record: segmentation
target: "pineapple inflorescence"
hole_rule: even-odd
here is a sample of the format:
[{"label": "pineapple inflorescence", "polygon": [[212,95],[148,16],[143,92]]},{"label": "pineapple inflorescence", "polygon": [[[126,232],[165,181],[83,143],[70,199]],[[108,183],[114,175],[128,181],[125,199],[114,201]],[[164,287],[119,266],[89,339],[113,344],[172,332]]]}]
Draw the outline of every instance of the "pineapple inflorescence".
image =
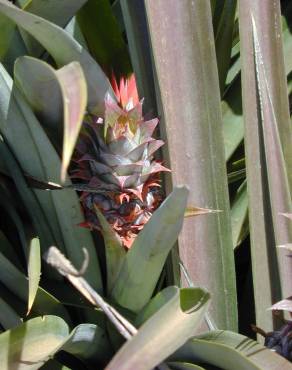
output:
[{"label": "pineapple inflorescence", "polygon": [[109,223],[120,237],[125,248],[130,248],[136,236],[151,216],[153,212],[159,205],[162,199],[159,175],[160,171],[170,171],[153,157],[154,152],[162,146],[164,142],[151,137],[158,123],[158,119],[144,120],[142,110],[143,101],[139,101],[134,75],[130,79],[126,80],[122,78],[119,85],[113,77],[112,84],[116,99],[112,98],[109,94],[105,97],[105,108],[103,116],[97,116],[89,114],[85,117],[83,125],[74,155],[74,168],[71,173],[71,177],[83,185],[84,190],[81,195],[81,199],[86,221],[83,225],[92,229],[99,229],[100,225],[96,213],[96,207],[101,211]]}]

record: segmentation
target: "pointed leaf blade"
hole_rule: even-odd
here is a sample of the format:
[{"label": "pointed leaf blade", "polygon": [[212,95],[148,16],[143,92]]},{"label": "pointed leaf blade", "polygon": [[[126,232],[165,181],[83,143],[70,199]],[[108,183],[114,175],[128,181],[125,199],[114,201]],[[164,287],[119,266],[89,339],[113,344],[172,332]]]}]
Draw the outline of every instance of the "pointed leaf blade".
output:
[{"label": "pointed leaf blade", "polygon": [[182,226],[187,199],[188,191],[186,187],[176,187],[173,191],[154,213],[143,229],[139,234],[130,250],[127,254],[115,285],[112,292],[112,298],[120,305],[137,312],[147,303],[152,294],[168,254],[176,241]]},{"label": "pointed leaf blade", "polygon": [[33,238],[31,241],[29,250],[28,269],[28,306],[27,315],[28,315],[31,309],[35,299],[39,285],[40,278],[41,272],[41,268],[40,243],[38,238]]}]

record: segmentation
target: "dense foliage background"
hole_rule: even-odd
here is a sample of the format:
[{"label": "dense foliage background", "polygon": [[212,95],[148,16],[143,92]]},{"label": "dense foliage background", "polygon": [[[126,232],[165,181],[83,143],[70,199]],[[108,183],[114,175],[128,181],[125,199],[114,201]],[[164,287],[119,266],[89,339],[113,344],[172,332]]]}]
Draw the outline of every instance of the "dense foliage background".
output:
[{"label": "dense foliage background", "polygon": [[[4,369],[88,369],[95,368],[118,369],[183,369],[240,368],[261,369],[290,368],[289,362],[249,338],[256,338],[250,324],[257,324],[270,347],[291,360],[290,327],[280,332],[284,316],[267,309],[275,303],[290,296],[292,291],[292,266],[287,254],[292,240],[291,167],[291,74],[292,68],[291,1],[215,0],[115,0],[0,0],[0,210],[0,361]],[[78,164],[72,158],[89,117],[101,117],[106,123],[109,116],[107,108],[108,96],[123,109],[126,121],[132,119],[127,107],[122,107],[109,80],[130,77],[134,72],[140,98],[144,97],[143,108],[144,119],[160,118],[154,137],[165,142],[158,157],[172,171],[163,175],[162,188],[166,198],[143,228],[128,252],[101,208],[94,210],[102,233],[79,227],[85,221],[79,198],[87,189],[70,176]],[[50,265],[42,258],[53,244],[70,260],[77,270],[61,266],[62,257],[53,256]],[[83,276],[76,276],[84,258],[88,262]],[[290,312],[292,307],[288,301],[276,308]],[[115,116],[110,123],[118,121],[120,116]],[[98,194],[101,189],[89,189]],[[101,136],[94,145],[101,143]]]}]

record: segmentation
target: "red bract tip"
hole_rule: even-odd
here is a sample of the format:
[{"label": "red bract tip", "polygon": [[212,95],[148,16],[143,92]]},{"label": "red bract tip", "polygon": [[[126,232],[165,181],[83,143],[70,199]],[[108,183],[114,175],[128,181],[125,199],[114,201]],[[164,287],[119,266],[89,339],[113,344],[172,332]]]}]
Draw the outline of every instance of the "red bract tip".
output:
[{"label": "red bract tip", "polygon": [[136,82],[134,74],[133,74],[128,78],[121,77],[120,81],[118,86],[117,80],[114,75],[112,75],[111,80],[111,84],[113,88],[115,94],[120,105],[124,110],[130,101],[134,107],[135,106],[139,103],[139,99],[137,89]]}]

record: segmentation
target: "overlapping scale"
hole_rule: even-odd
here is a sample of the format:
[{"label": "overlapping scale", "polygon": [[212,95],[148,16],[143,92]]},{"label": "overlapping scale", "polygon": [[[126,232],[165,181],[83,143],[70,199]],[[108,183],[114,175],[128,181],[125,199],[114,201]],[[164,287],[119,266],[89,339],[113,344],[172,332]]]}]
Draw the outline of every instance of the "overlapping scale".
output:
[{"label": "overlapping scale", "polygon": [[149,219],[160,203],[162,198],[159,183],[159,173],[163,171],[170,171],[154,158],[153,154],[163,145],[163,141],[155,139],[152,135],[158,124],[158,118],[144,121],[142,113],[142,105],[143,101],[138,99],[134,76],[127,80],[121,79],[119,86],[114,79],[112,83],[118,101],[109,96],[105,96],[105,109],[103,117],[87,116],[85,120],[80,138],[77,144],[74,161],[76,165],[72,173],[72,178],[81,180],[85,188],[81,198],[87,222],[87,226],[93,229],[99,229],[99,225],[95,210],[95,206],[102,212],[115,231],[119,234],[126,248],[131,246],[135,237]]}]

